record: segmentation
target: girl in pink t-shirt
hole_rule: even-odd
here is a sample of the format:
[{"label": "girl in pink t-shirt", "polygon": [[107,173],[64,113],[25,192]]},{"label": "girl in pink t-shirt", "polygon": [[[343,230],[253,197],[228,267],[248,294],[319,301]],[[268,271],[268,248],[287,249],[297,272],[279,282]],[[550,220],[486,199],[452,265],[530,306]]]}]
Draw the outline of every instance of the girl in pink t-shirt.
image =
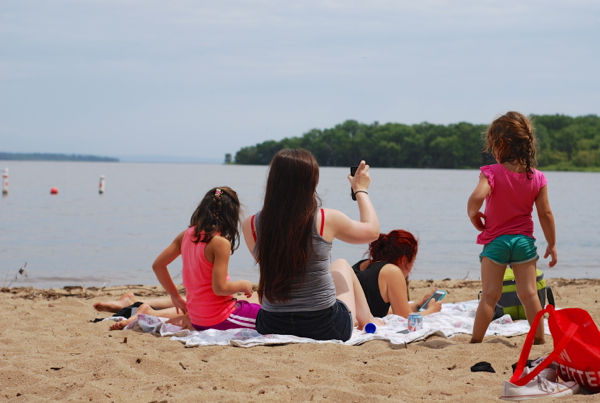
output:
[{"label": "girl in pink t-shirt", "polygon": [[[137,314],[143,313],[163,317],[171,318],[170,322],[192,330],[203,330],[211,328],[221,330],[240,328],[255,329],[255,320],[261,306],[244,300],[236,300],[232,294],[242,292],[249,298],[253,295],[252,284],[247,280],[230,281],[227,270],[230,256],[239,244],[240,204],[236,192],[226,186],[209,190],[193,214],[188,229],[180,233],[175,239],[156,259],[153,265],[153,269],[159,281],[171,298],[173,308],[155,310],[148,304],[141,305],[130,319],[113,324],[112,330],[122,329],[137,318]],[[183,266],[182,272],[183,282],[186,289],[186,300],[180,295],[169,273],[167,266],[181,254]],[[186,315],[180,316],[180,311]]]},{"label": "girl in pink t-shirt", "polygon": [[[494,120],[487,130],[485,150],[492,153],[498,164],[481,167],[480,181],[468,200],[467,212],[471,222],[477,230],[481,232],[477,238],[477,243],[484,245],[480,258],[481,266],[482,293],[476,315],[471,343],[482,342],[498,301],[501,297],[504,274],[507,265],[511,265],[515,276],[517,294],[525,310],[530,325],[535,316],[542,308],[537,292],[536,275],[536,263],[539,258],[533,235],[532,211],[535,203],[540,223],[547,243],[544,259],[551,255],[550,268],[557,263],[554,217],[548,200],[547,181],[543,173],[533,168],[536,162],[536,143],[531,122],[523,115],[517,112],[509,112]],[[536,331],[535,344],[544,344],[544,328],[541,322]],[[485,199],[485,213],[479,211]]]}]

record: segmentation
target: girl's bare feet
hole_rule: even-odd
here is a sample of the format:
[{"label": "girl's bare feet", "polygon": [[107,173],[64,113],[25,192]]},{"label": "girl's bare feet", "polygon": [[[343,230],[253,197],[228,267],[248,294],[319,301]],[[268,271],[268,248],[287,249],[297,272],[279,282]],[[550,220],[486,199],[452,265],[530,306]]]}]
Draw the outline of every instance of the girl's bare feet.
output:
[{"label": "girl's bare feet", "polygon": [[125,328],[129,324],[137,320],[139,314],[144,314],[153,313],[154,311],[149,304],[144,303],[138,307],[136,313],[128,319],[120,321],[121,322],[116,322],[110,326],[110,330],[121,330]]},{"label": "girl's bare feet", "polygon": [[98,311],[102,311],[116,313],[128,306],[138,301],[135,296],[132,292],[124,293],[117,301],[112,301],[98,302],[93,304],[94,308]]},{"label": "girl's bare feet", "polygon": [[116,322],[110,326],[110,330],[121,330],[125,328],[129,323],[128,322],[127,324],[128,320],[123,320],[119,322]]}]

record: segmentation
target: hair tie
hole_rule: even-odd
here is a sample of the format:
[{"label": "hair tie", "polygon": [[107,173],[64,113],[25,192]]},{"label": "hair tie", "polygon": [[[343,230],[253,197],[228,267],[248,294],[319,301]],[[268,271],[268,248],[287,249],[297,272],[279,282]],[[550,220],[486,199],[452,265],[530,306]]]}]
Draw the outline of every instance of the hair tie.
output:
[{"label": "hair tie", "polygon": [[220,195],[224,192],[220,189],[216,189],[215,192],[215,196],[222,196]]}]

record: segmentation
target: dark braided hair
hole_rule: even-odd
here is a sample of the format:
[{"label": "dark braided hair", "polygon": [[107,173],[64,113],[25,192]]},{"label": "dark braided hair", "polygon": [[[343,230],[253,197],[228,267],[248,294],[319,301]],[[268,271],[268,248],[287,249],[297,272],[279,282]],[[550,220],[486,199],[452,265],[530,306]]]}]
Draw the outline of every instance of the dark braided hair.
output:
[{"label": "dark braided hair", "polygon": [[491,152],[500,163],[505,162],[516,164],[523,164],[529,180],[533,174],[532,169],[537,165],[536,154],[537,141],[533,131],[533,127],[530,120],[525,116],[517,112],[511,111],[495,119],[486,131],[486,137],[485,141],[484,152]]},{"label": "dark braided hair", "polygon": [[219,235],[225,238],[231,243],[232,247],[231,254],[239,247],[240,202],[235,191],[228,187],[217,187],[208,191],[192,215],[190,221],[189,227],[195,227],[193,240],[195,243],[202,242],[206,243],[210,242],[215,235]]}]

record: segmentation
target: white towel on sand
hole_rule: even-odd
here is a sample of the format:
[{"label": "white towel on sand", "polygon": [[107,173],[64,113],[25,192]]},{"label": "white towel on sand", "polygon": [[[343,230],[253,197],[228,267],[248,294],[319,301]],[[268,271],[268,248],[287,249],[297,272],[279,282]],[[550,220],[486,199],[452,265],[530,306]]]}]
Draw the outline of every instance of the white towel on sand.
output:
[{"label": "white towel on sand", "polygon": [[[154,334],[184,343],[188,347],[192,347],[212,345],[231,345],[241,347],[297,343],[334,343],[350,345],[359,345],[371,340],[388,340],[393,347],[401,348],[412,342],[422,340],[430,336],[435,335],[448,338],[458,334],[471,334],[478,300],[458,303],[444,303],[441,312],[425,316],[423,322],[423,329],[414,332],[406,333],[407,325],[407,319],[396,315],[389,315],[384,318],[386,325],[378,327],[375,333],[368,333],[355,329],[350,340],[343,342],[336,340],[322,341],[288,335],[277,335],[273,334],[263,335],[254,330],[244,329],[234,329],[222,331],[213,329],[202,331],[189,331],[173,325],[165,323],[167,319],[142,314],[138,315],[138,320],[131,323],[125,328]],[[487,331],[486,336],[503,336],[510,337],[525,334],[530,330],[527,320],[513,321],[508,314],[491,322]],[[545,320],[545,333],[550,334]]]}]

